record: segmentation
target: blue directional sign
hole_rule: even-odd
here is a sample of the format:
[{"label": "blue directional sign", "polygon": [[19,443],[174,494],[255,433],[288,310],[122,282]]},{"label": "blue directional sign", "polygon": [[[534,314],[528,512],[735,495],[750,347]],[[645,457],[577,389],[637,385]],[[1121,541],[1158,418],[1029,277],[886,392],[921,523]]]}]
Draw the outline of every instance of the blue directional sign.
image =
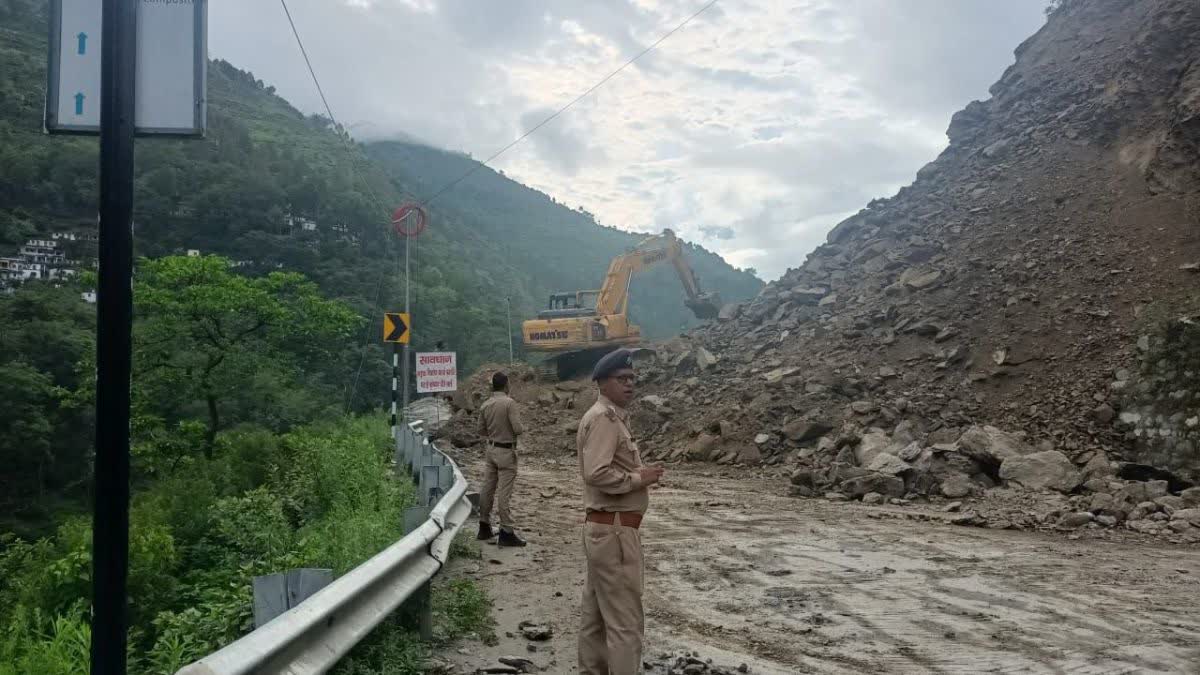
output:
[{"label": "blue directional sign", "polygon": [[[207,0],[137,1],[137,29],[135,131],[140,135],[202,136],[206,126]],[[52,133],[99,134],[101,106],[100,67],[102,40],[102,3],[98,0],[51,0],[51,27],[45,128]]]}]

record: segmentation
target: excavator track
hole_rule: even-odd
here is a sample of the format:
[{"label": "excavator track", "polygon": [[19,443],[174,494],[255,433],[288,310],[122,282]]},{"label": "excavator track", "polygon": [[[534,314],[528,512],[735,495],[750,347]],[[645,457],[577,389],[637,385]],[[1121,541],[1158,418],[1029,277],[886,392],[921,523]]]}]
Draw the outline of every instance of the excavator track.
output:
[{"label": "excavator track", "polygon": [[540,379],[548,382],[569,380],[580,376],[589,374],[597,362],[607,354],[621,347],[621,345],[609,345],[609,346],[566,352],[555,355],[538,364],[536,368]]}]

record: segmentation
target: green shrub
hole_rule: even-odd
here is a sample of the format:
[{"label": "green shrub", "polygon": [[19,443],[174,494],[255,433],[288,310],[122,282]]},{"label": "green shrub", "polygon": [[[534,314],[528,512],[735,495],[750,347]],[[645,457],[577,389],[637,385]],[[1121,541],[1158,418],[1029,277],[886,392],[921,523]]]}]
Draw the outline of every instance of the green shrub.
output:
[{"label": "green shrub", "polygon": [[21,607],[14,616],[0,645],[0,675],[76,675],[87,672],[90,662],[90,626],[87,620],[83,602],[78,602],[64,612],[52,618],[46,617],[40,610]]},{"label": "green shrub", "polygon": [[[252,426],[222,435],[213,460],[202,460],[184,446],[194,440],[195,429],[179,428],[179,437],[158,436],[150,454],[156,463],[132,501],[129,587],[131,599],[130,673],[168,674],[238,638],[252,628],[252,577],[302,567],[326,567],[341,575],[400,539],[403,509],[413,503],[414,491],[410,483],[396,480],[390,468],[391,442],[383,417],[375,416],[319,423],[278,436]],[[64,520],[53,537],[31,542],[7,535],[0,538],[0,675],[73,673],[86,670],[88,643],[87,603],[91,592],[91,532],[89,518]],[[354,675],[419,674],[429,651],[405,629],[405,613],[397,613],[347,658],[337,671]],[[470,585],[452,584],[438,606],[440,634],[458,634],[488,625],[486,598]]]}]

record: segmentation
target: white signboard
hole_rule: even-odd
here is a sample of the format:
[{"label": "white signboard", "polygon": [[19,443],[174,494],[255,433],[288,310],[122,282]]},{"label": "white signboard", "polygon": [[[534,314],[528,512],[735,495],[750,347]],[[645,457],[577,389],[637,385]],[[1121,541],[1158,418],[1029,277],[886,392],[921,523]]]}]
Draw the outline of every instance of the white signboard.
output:
[{"label": "white signboard", "polygon": [[457,385],[456,352],[417,352],[416,357],[416,384],[418,393],[431,393],[456,391]]},{"label": "white signboard", "polygon": [[[206,100],[207,40],[206,21],[207,0],[138,0],[135,99],[135,130],[140,135],[201,136],[206,128]],[[102,0],[52,0],[46,117],[46,130],[51,133],[97,134],[100,126]]]}]

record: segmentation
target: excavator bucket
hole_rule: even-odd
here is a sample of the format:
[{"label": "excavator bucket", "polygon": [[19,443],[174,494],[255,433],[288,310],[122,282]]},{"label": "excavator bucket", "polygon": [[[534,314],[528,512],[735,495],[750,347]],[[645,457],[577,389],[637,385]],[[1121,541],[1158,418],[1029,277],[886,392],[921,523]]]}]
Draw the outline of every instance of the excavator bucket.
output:
[{"label": "excavator bucket", "polygon": [[702,294],[694,299],[685,300],[686,305],[698,319],[707,320],[717,318],[722,305],[719,295],[715,292]]}]

